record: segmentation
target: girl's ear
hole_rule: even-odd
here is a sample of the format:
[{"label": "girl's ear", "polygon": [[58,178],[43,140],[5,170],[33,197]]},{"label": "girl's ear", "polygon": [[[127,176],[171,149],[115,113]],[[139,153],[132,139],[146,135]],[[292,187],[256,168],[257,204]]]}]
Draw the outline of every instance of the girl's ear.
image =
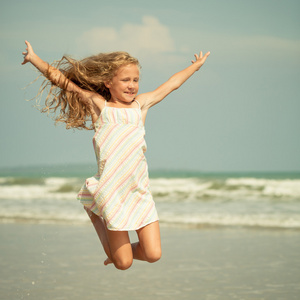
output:
[{"label": "girl's ear", "polygon": [[111,81],[105,81],[104,83],[105,87],[109,89],[110,87],[111,89]]}]

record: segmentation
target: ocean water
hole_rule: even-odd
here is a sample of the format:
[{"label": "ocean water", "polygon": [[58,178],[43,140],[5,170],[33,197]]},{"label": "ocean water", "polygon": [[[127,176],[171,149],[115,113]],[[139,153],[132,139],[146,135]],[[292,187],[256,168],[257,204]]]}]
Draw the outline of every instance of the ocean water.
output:
[{"label": "ocean water", "polygon": [[[300,229],[300,173],[295,173],[219,174],[212,174],[172,171],[174,172],[150,172],[150,181],[151,189],[156,205],[161,223],[166,225],[187,227],[224,226],[243,226],[259,228],[287,228]],[[23,168],[0,170],[0,222],[5,223],[25,222],[36,223],[85,223],[89,222],[80,202],[76,200],[76,196],[85,179],[95,173],[94,167],[88,166],[58,166],[48,167]]]}]

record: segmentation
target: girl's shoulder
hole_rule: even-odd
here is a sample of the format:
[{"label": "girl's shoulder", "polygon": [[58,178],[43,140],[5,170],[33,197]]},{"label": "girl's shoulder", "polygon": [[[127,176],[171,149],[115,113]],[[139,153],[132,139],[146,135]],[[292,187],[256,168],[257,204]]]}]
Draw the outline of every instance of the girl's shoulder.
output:
[{"label": "girl's shoulder", "polygon": [[104,97],[97,93],[92,93],[89,98],[90,98],[91,103],[95,109],[96,108],[99,109],[100,113],[102,111],[105,106],[105,101],[106,101]]},{"label": "girl's shoulder", "polygon": [[85,90],[81,90],[79,96],[79,97],[85,104],[89,109],[91,113],[93,121],[94,122],[98,117],[105,106],[105,101],[104,97],[97,93]]},{"label": "girl's shoulder", "polygon": [[146,94],[140,94],[136,96],[135,100],[139,102],[138,103],[140,104],[140,107],[142,110],[145,109],[146,99]]},{"label": "girl's shoulder", "polygon": [[100,109],[102,109],[105,105],[105,98],[99,94],[98,93],[82,89],[79,94],[80,94],[79,97],[88,105],[90,105],[98,107]]}]

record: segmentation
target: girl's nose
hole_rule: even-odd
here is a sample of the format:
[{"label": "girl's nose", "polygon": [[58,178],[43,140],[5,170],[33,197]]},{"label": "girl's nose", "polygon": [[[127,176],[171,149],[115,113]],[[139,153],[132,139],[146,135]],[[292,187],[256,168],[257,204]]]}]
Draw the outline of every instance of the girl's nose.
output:
[{"label": "girl's nose", "polygon": [[130,81],[128,86],[130,87],[128,88],[133,88],[134,86],[134,85],[133,81]]}]

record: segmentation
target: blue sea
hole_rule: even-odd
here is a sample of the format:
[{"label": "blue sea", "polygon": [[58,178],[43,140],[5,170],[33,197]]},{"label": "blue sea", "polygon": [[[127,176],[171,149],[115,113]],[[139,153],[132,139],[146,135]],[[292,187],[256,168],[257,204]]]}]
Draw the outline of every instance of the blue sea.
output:
[{"label": "blue sea", "polygon": [[[300,173],[209,173],[181,171],[150,171],[150,179],[151,191],[155,200],[161,224],[169,226],[194,227],[198,228],[210,226],[268,228],[285,228],[300,229]],[[94,175],[96,171],[94,166],[85,165],[69,166],[22,167],[7,169],[0,169],[0,222],[5,223],[25,222],[34,223],[76,223],[85,223],[89,221],[80,203],[76,199],[77,193],[87,177]]]}]

